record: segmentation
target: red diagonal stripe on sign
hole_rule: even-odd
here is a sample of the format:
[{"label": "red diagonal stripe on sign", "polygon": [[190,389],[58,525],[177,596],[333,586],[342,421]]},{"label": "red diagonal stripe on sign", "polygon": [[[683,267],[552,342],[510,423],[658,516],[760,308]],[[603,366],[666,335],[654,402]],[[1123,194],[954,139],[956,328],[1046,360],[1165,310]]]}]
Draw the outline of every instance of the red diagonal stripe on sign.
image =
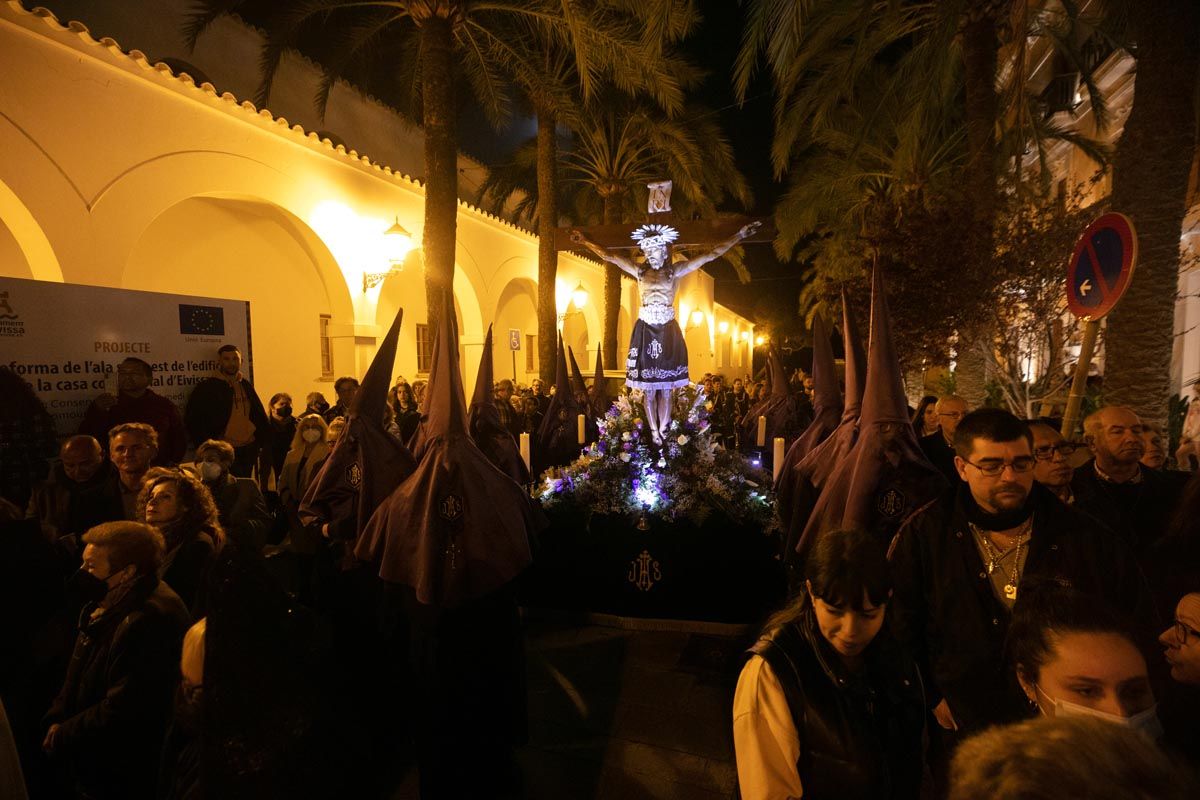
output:
[{"label": "red diagonal stripe on sign", "polygon": [[1111,291],[1104,276],[1102,265],[1093,246],[1092,237],[1088,236],[1086,243],[1086,251],[1093,266],[1093,275],[1097,281],[1099,289],[1101,293],[1101,300],[1107,298]]}]

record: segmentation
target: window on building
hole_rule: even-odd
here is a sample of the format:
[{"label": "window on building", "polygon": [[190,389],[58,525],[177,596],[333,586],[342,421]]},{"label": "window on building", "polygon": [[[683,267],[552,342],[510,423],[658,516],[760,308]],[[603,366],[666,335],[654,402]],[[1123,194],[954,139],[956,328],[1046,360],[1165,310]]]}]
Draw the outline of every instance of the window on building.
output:
[{"label": "window on building", "polygon": [[536,354],[536,335],[530,334],[526,334],[525,339],[525,352],[526,372],[535,372],[537,369]]},{"label": "window on building", "polygon": [[415,326],[417,361],[417,369],[418,373],[428,373],[430,370],[433,349],[432,336],[428,324],[418,324]]},{"label": "window on building", "polygon": [[332,379],[334,375],[334,370],[331,338],[329,331],[331,323],[331,315],[323,314],[319,318],[319,327],[321,370],[321,379]]}]

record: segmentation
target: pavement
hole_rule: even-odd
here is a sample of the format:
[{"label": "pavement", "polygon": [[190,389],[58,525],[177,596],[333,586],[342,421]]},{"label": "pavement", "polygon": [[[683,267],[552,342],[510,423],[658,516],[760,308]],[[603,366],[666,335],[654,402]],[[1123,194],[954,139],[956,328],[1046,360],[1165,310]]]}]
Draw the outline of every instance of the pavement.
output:
[{"label": "pavement", "polygon": [[[560,621],[530,621],[527,630],[527,659],[530,742],[518,752],[529,800],[737,800],[731,717],[732,698],[744,651],[754,636],[714,625],[715,631],[636,630],[596,625],[573,625]],[[416,798],[414,770],[408,774],[393,800]]]}]

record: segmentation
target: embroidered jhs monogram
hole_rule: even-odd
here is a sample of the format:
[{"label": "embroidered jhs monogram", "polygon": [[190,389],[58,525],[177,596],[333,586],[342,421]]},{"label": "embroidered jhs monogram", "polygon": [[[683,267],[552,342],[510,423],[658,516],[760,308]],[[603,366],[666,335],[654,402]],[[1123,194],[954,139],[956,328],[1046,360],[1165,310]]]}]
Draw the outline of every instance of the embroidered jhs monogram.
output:
[{"label": "embroidered jhs monogram", "polygon": [[663,347],[660,341],[652,339],[647,349],[648,355],[653,359],[659,358],[663,352]]},{"label": "embroidered jhs monogram", "polygon": [[362,471],[360,466],[356,461],[346,468],[346,477],[348,482],[351,486],[356,488],[360,486],[362,481]]},{"label": "embroidered jhs monogram", "polygon": [[643,550],[637,558],[630,562],[630,567],[628,575],[628,581],[634,584],[640,591],[647,592],[658,582],[662,580],[661,563],[654,559],[647,550]]}]

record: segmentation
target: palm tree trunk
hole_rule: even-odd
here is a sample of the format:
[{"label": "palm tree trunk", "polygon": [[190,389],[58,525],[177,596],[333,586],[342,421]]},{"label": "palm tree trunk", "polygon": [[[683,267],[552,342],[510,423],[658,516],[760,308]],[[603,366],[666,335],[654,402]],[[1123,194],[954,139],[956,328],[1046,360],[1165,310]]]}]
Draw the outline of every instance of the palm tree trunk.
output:
[{"label": "palm tree trunk", "polygon": [[558,263],[558,255],[554,243],[554,233],[558,223],[557,202],[557,173],[556,114],[540,109],[537,113],[537,143],[538,227],[539,244],[538,253],[538,342],[539,376],[548,385],[553,384],[555,377],[557,338],[556,280]]},{"label": "palm tree trunk", "polygon": [[1187,208],[1189,172],[1196,149],[1196,105],[1200,51],[1195,45],[1200,26],[1200,9],[1193,0],[1144,0],[1133,17],[1137,60],[1134,102],[1114,159],[1112,208],[1130,216],[1139,234],[1139,262],[1126,295],[1107,319],[1104,397],[1106,403],[1129,405],[1147,422],[1165,422],[1171,385],[1170,373],[1182,227]]},{"label": "palm tree trunk", "polygon": [[456,117],[452,53],[452,22],[446,17],[434,15],[420,20],[421,39],[420,43],[425,171],[425,201],[423,250],[429,325],[433,330],[452,291],[455,254],[457,204],[457,154]]},{"label": "palm tree trunk", "polygon": [[[604,310],[602,344],[604,367],[608,369],[616,369],[618,364],[618,353],[624,351],[618,349],[618,327],[622,288],[622,271],[612,264],[605,264],[604,283]],[[618,223],[617,195],[605,195],[603,202],[603,221],[605,225]]]}]

